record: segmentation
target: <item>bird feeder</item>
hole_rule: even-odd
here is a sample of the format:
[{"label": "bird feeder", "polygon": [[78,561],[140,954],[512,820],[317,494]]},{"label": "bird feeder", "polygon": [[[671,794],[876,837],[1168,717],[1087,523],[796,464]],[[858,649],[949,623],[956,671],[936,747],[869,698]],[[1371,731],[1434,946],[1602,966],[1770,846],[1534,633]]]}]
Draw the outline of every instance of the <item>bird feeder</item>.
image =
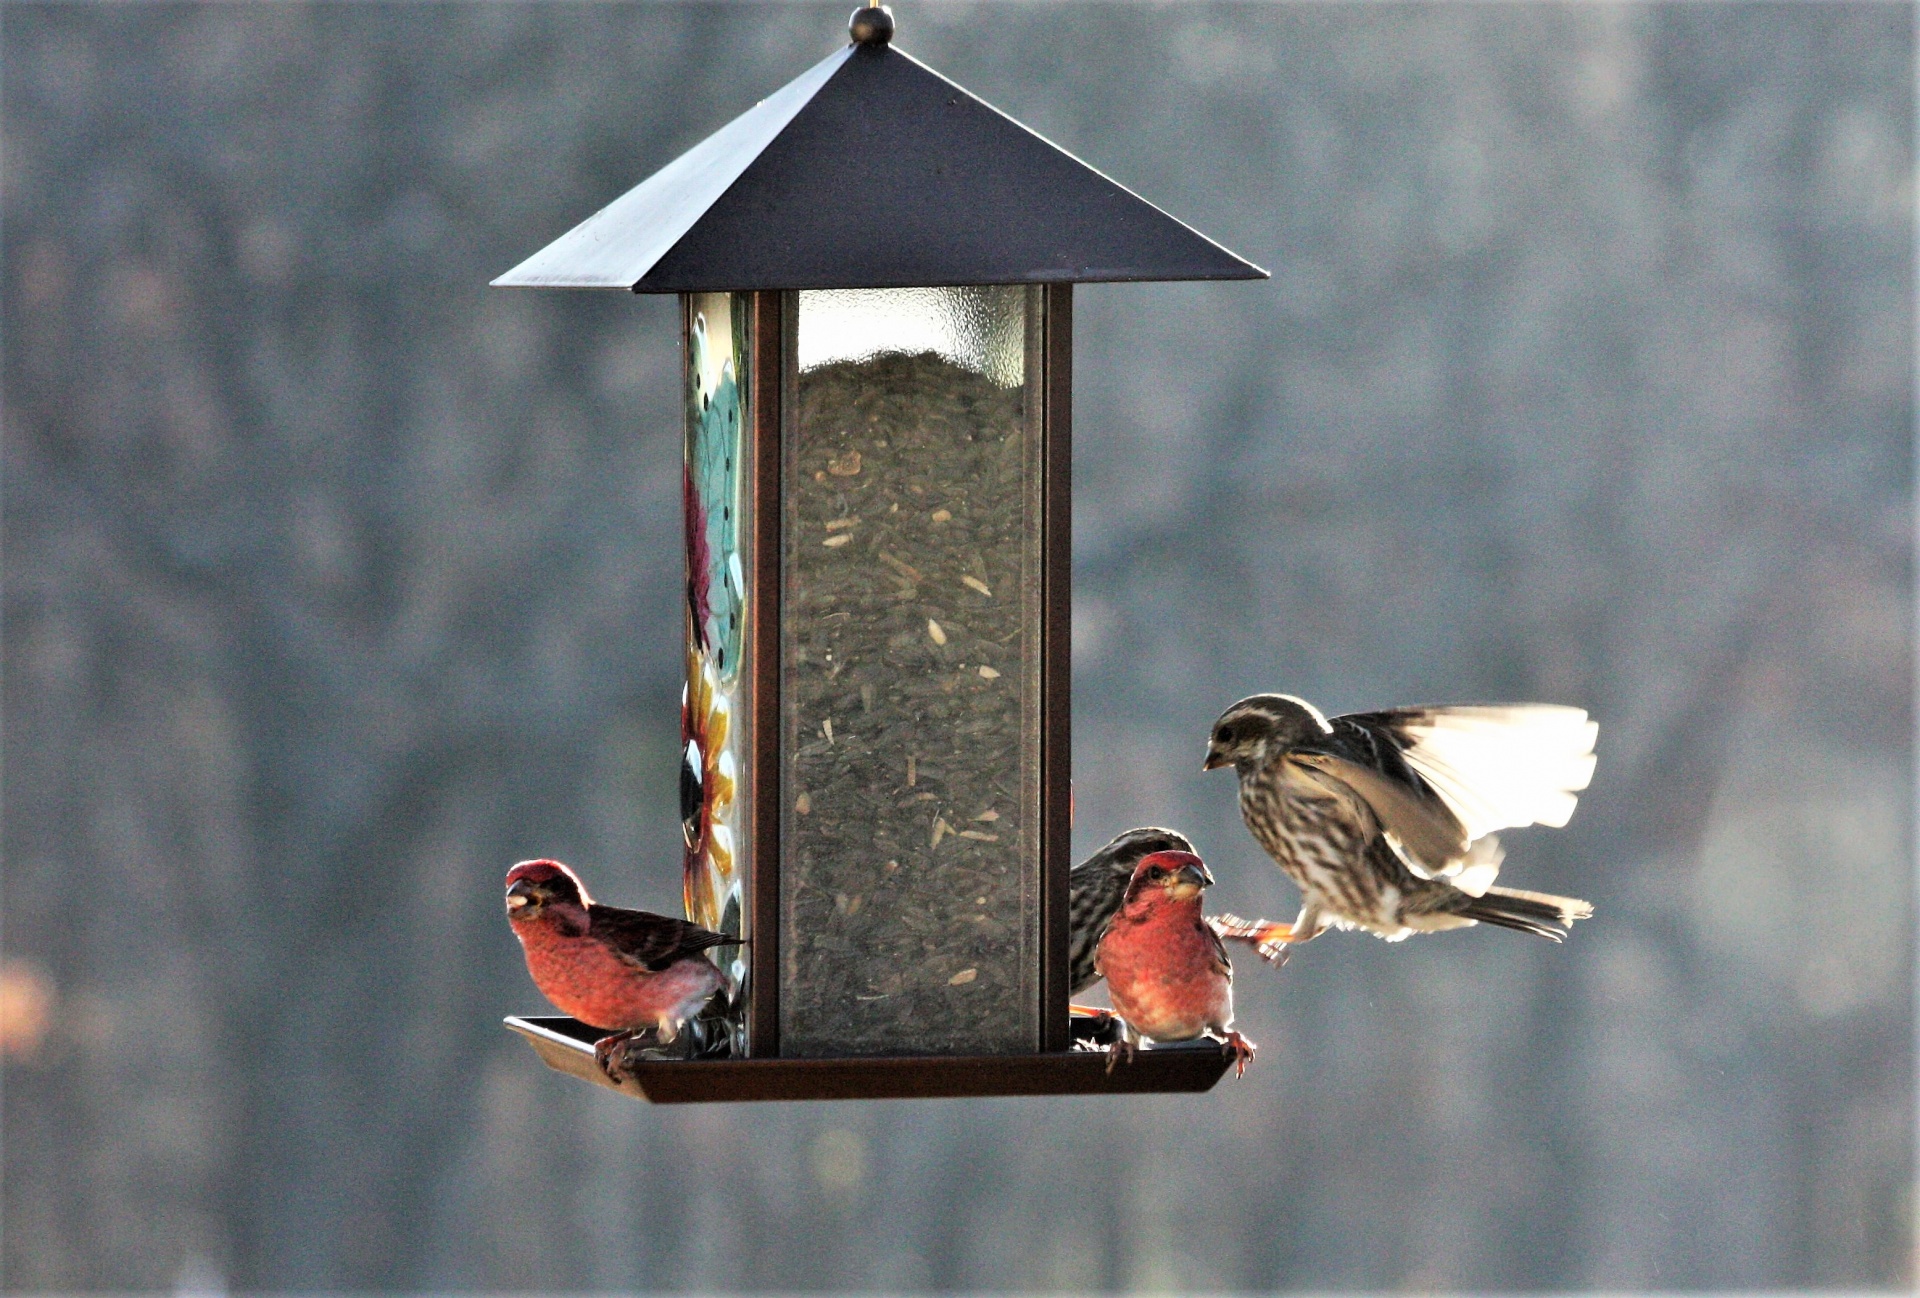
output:
[{"label": "bird feeder", "polygon": [[[889,10],[856,11],[852,41],[503,276],[498,286],[600,288],[679,295],[684,344],[686,633],[682,794],[687,918],[749,941],[725,951],[738,985],[721,1059],[638,1063],[625,1089],[660,1100],[1207,1089],[1227,1065],[1214,1043],[1152,1051],[1109,1073],[1104,1056],[1075,1049],[1068,1007],[1070,484],[1072,284],[1082,282],[1264,278],[1264,274],[894,47]],[[606,1082],[591,1062],[592,1028],[551,1020],[510,1020],[554,1065]]]}]

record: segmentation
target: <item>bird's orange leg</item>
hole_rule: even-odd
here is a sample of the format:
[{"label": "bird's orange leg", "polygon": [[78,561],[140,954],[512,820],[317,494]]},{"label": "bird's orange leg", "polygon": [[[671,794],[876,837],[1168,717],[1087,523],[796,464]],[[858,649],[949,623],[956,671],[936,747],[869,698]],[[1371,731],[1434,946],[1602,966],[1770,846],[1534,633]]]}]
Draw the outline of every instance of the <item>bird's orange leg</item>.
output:
[{"label": "bird's orange leg", "polygon": [[1309,940],[1319,933],[1317,929],[1300,937],[1295,936],[1300,926],[1280,923],[1262,919],[1248,920],[1229,913],[1216,917],[1208,917],[1206,921],[1222,939],[1243,942],[1254,947],[1255,951],[1264,961],[1277,967],[1285,965],[1291,946]]},{"label": "bird's orange leg", "polygon": [[1229,1029],[1226,1033],[1223,1042],[1224,1048],[1232,1053],[1234,1060],[1236,1077],[1243,1076],[1247,1066],[1253,1061],[1256,1051],[1256,1045],[1236,1030]]}]

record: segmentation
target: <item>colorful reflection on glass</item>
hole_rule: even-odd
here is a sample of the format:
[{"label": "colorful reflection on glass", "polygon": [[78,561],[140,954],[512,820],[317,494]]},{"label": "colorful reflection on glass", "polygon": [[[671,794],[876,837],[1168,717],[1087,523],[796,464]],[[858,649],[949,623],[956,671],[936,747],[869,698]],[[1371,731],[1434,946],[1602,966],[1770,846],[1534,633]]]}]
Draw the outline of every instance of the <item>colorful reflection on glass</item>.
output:
[{"label": "colorful reflection on glass", "polygon": [[[687,587],[686,681],[682,711],[681,809],[685,844],[684,885],[686,917],[703,926],[735,935],[741,931],[745,866],[744,798],[739,779],[747,755],[744,658],[746,597],[741,540],[749,535],[745,518],[746,413],[750,381],[746,294],[686,294],[686,409],[683,483]],[[737,990],[746,974],[745,948],[722,949]],[[741,1052],[744,1015],[732,1015],[735,1053]]]}]

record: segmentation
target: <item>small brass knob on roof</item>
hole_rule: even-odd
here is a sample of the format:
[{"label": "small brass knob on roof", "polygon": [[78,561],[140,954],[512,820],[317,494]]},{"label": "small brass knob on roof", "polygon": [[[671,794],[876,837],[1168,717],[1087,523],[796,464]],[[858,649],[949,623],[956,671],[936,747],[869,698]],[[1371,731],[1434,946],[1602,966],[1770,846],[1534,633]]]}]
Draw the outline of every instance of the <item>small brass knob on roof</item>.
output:
[{"label": "small brass knob on roof", "polygon": [[883,46],[889,43],[895,31],[895,21],[890,7],[883,5],[861,7],[854,11],[849,19],[849,33],[853,43],[862,45]]}]

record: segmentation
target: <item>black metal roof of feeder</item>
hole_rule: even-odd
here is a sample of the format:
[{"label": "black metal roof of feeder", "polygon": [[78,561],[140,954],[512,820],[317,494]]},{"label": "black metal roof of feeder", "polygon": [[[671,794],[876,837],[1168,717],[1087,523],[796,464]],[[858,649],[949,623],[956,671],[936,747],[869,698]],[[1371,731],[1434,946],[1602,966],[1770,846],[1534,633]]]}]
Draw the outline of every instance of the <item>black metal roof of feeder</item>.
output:
[{"label": "black metal roof of feeder", "polygon": [[831,55],[494,282],[495,286],[627,288],[647,292],[1265,278],[1267,272],[1221,247],[890,44],[891,16],[862,25],[856,13],[856,42]]}]

